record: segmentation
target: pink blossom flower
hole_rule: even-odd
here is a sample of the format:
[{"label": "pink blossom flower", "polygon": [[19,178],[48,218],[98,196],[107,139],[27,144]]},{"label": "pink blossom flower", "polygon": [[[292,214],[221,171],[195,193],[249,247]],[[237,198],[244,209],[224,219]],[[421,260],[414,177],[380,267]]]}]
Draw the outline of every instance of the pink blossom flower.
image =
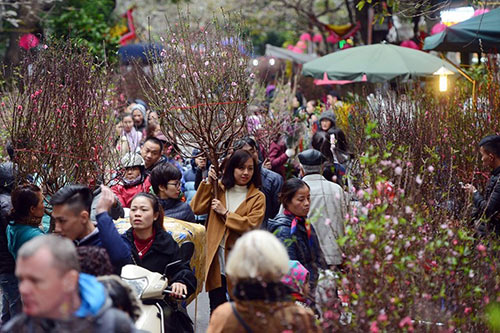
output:
[{"label": "pink blossom flower", "polygon": [[397,175],[401,175],[402,173],[402,168],[398,166],[398,168],[397,166],[394,170],[394,173]]},{"label": "pink blossom flower", "polygon": [[376,238],[375,234],[371,233],[373,234],[370,234],[369,239],[368,237],[369,242],[373,243],[374,242]]},{"label": "pink blossom flower", "polygon": [[408,316],[404,318],[400,321],[399,326],[401,328],[405,327],[407,325],[411,327],[412,325],[412,321],[410,317]]},{"label": "pink blossom flower", "polygon": [[482,244],[480,244],[477,246],[477,250],[479,250],[480,252],[484,252],[486,251],[486,247]]},{"label": "pink blossom flower", "polygon": [[464,314],[468,314],[472,312],[472,308],[470,307],[466,307],[464,310]]},{"label": "pink blossom flower", "polygon": [[386,314],[384,313],[380,313],[377,319],[379,321],[384,322],[382,321],[387,321],[388,318]]},{"label": "pink blossom flower", "polygon": [[373,333],[378,333],[379,331],[378,327],[377,326],[377,321],[372,321],[370,325],[370,332]]},{"label": "pink blossom flower", "polygon": [[47,49],[48,47],[45,43],[43,46],[44,49]]},{"label": "pink blossom flower", "polygon": [[233,87],[238,85],[237,84],[236,82],[232,82],[231,84]]},{"label": "pink blossom flower", "polygon": [[428,171],[432,173],[435,169],[434,168],[431,164],[428,168]]}]

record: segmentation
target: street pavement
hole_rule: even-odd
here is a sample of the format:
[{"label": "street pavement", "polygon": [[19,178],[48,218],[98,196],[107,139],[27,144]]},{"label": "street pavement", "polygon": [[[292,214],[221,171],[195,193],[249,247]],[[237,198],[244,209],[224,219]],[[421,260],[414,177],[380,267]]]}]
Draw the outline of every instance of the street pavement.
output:
[{"label": "street pavement", "polygon": [[194,333],[204,333],[207,331],[210,315],[209,304],[208,293],[203,290],[197,297],[198,302],[197,307],[197,314],[195,317],[195,307],[196,299],[190,304],[188,306],[188,313],[190,317],[195,324],[196,329]]}]

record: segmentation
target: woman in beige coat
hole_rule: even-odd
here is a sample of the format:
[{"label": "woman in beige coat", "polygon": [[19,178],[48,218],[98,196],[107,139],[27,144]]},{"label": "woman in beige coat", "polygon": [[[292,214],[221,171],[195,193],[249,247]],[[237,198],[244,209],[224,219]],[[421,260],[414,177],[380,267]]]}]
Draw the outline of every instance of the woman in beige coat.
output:
[{"label": "woman in beige coat", "polygon": [[197,215],[209,214],[206,227],[206,238],[207,242],[206,253],[206,289],[209,293],[211,313],[219,305],[227,301],[227,291],[231,292],[231,284],[226,283],[225,272],[225,260],[237,239],[245,232],[259,228],[263,220],[265,212],[265,195],[258,190],[261,179],[257,163],[247,151],[237,150],[231,157],[224,172],[222,180],[217,183],[218,189],[216,198],[214,198],[212,183],[218,180],[214,170],[210,170],[207,180],[201,183],[191,203],[192,210]]}]

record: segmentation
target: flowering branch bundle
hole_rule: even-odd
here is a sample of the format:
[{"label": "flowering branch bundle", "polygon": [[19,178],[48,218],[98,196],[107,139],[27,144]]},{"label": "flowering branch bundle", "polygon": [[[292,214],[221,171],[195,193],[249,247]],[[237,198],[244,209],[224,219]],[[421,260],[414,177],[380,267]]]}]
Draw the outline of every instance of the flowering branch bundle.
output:
[{"label": "flowering branch bundle", "polygon": [[[278,82],[275,87],[273,99],[269,104],[269,108],[265,111],[262,107],[258,117],[258,126],[248,126],[249,134],[255,137],[260,146],[265,152],[269,151],[272,142],[281,135],[287,133],[292,123],[292,115],[291,108],[292,98],[295,93],[294,85],[292,86],[291,82]],[[256,83],[252,90],[254,94],[254,100],[265,100],[265,87]]]},{"label": "flowering branch bundle", "polygon": [[156,65],[150,76],[143,76],[144,80],[142,84],[151,105],[158,110],[162,130],[171,142],[178,142],[183,148],[198,148],[202,150],[219,172],[219,158],[224,155],[234,139],[241,133],[246,123],[246,114],[249,92],[248,55],[251,51],[251,47],[244,38],[239,21],[232,17],[225,16],[221,19],[214,18],[210,24],[204,27],[191,26],[189,22],[197,22],[190,15],[179,12],[179,24],[168,24],[167,33],[168,37],[162,39],[164,50],[159,56],[160,63]]},{"label": "flowering branch bundle", "polygon": [[54,44],[26,58],[20,67],[17,77],[17,88],[7,92],[0,106],[0,119],[15,150],[15,161],[20,179],[25,179],[31,174],[35,183],[43,185],[50,195],[68,183],[94,184],[114,163],[113,146],[110,141],[113,137],[114,124],[112,120],[113,110],[110,100],[110,74],[103,71],[85,49],[78,49],[69,41]]}]

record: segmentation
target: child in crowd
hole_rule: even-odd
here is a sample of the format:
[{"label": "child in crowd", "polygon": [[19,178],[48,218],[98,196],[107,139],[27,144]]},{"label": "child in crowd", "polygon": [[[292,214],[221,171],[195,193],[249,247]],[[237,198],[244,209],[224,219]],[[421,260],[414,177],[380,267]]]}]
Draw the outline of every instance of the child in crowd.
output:
[{"label": "child in crowd", "polygon": [[149,179],[145,174],[145,164],[143,158],[138,153],[128,153],[121,159],[121,164],[124,169],[124,174],[121,180],[118,184],[111,187],[111,189],[118,198],[123,208],[130,208],[130,204],[133,197],[137,194],[143,192],[149,192],[151,185]]},{"label": "child in crowd", "polygon": [[122,118],[121,122],[122,124],[122,129],[121,136],[119,140],[117,145],[117,149],[122,156],[128,153],[137,153],[140,149],[140,145],[142,138],[142,133],[136,130],[134,126],[133,118],[131,114],[125,114]]}]

